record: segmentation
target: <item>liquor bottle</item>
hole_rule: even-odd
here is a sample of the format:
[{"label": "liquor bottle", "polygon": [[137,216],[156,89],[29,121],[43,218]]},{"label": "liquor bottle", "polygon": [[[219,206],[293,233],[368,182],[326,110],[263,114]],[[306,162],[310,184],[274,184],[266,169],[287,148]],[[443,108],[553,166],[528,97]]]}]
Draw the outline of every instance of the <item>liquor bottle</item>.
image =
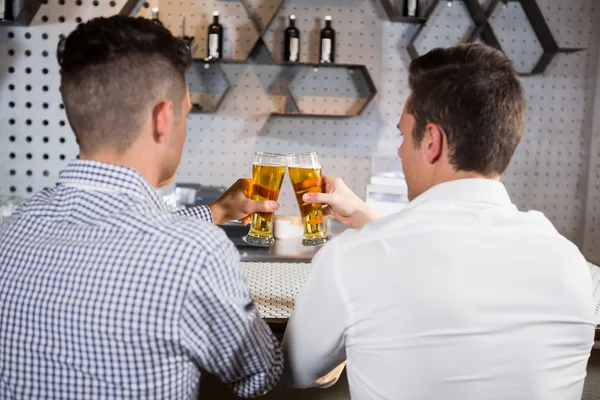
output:
[{"label": "liquor bottle", "polygon": [[151,11],[152,11],[152,21],[158,24],[159,25],[164,27],[163,23],[159,20],[159,8],[157,7],[153,7]]},{"label": "liquor bottle", "polygon": [[299,57],[300,35],[299,30],[296,28],[295,23],[296,18],[295,15],[289,15],[289,25],[285,31],[284,56],[284,62],[299,62]]},{"label": "liquor bottle", "polygon": [[320,35],[320,63],[335,63],[335,31],[331,28],[332,16],[325,16],[325,28],[322,29]]},{"label": "liquor bottle", "polygon": [[215,11],[213,14],[213,22],[209,25],[208,30],[208,40],[207,55],[208,59],[223,59],[223,27],[219,23],[219,12]]},{"label": "liquor bottle", "polygon": [[8,21],[12,20],[12,1],[14,0],[0,0],[0,21]]},{"label": "liquor bottle", "polygon": [[186,35],[185,22],[185,16],[181,16],[181,34],[180,39],[184,41],[189,50],[193,53],[193,49],[192,49],[194,38],[193,36],[188,36]]},{"label": "liquor bottle", "polygon": [[405,0],[405,6],[404,15],[407,17],[417,17],[418,9],[418,0]]}]

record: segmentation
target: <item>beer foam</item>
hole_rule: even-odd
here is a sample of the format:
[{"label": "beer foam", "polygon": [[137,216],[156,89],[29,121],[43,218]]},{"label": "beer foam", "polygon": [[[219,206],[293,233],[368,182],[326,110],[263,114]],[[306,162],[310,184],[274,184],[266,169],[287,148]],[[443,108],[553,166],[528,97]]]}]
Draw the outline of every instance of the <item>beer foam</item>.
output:
[{"label": "beer foam", "polygon": [[322,168],[320,164],[315,165],[313,164],[300,164],[296,165],[289,165],[287,166],[293,168],[312,169],[320,169]]},{"label": "beer foam", "polygon": [[253,165],[260,166],[273,166],[284,167],[287,165],[280,163],[274,163],[262,162],[260,163],[253,163]]}]

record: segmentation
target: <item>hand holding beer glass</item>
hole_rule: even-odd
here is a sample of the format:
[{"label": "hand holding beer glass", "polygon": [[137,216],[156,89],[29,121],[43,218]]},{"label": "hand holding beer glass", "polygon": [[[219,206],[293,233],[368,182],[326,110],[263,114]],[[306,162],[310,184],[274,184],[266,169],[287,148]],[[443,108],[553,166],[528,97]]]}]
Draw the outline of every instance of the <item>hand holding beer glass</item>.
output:
[{"label": "hand holding beer glass", "polygon": [[[254,200],[277,200],[278,198],[285,173],[286,163],[286,156],[279,154],[258,152],[255,153],[252,171],[252,189],[251,198]],[[273,212],[261,212],[252,214],[251,226],[248,234],[244,239],[247,243],[258,246],[272,246],[275,240],[273,234]]]},{"label": "hand holding beer glass", "polygon": [[302,200],[302,196],[307,193],[322,192],[323,188],[322,175],[322,169],[316,152],[294,154],[288,155],[288,171],[300,210],[303,224],[304,234],[302,244],[306,246],[320,245],[330,240],[325,228],[322,208],[322,204],[313,204],[307,203]]}]

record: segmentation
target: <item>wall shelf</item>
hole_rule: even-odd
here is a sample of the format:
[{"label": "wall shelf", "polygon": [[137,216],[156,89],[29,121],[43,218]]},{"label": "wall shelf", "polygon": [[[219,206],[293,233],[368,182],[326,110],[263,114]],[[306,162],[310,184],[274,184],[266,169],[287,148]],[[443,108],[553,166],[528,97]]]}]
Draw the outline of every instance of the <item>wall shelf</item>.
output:
[{"label": "wall shelf", "polygon": [[[453,46],[458,44],[471,42],[480,35],[484,28],[483,24],[487,22],[486,14],[477,0],[460,0],[449,2],[445,0],[435,0],[429,8],[425,17],[426,22],[421,26],[406,48],[412,59],[415,59],[432,49],[424,46],[424,42],[428,39],[429,36],[446,38],[437,47]],[[450,30],[446,21],[451,18],[464,21],[468,21],[462,28],[457,30],[455,26]],[[445,24],[437,23],[438,20],[445,22]]]},{"label": "wall shelf", "polygon": [[[263,61],[255,60],[253,55],[260,53],[261,49],[268,50],[264,44],[263,37],[281,10],[285,1],[281,0],[271,17],[262,25],[247,7],[245,12],[252,21],[253,26],[260,30],[259,35],[245,59],[234,59],[212,60],[196,57],[187,75],[191,100],[193,107],[191,113],[213,113],[217,111],[230,90],[231,85],[227,80],[223,67],[230,65],[239,65],[277,67],[281,78],[279,84],[283,86],[278,93],[286,98],[283,110],[270,113],[271,116],[348,118],[361,115],[378,91],[365,65],[345,64],[295,63],[278,62],[271,51],[263,51]],[[122,12],[138,13],[141,6],[139,1],[129,0]],[[317,78],[336,82],[330,87],[312,84]],[[246,2],[240,2],[246,7]]]},{"label": "wall shelf", "polygon": [[[435,47],[441,47],[473,42],[479,40],[504,52],[513,63],[520,74],[525,76],[544,73],[554,56],[559,53],[570,53],[584,50],[580,48],[560,48],[554,38],[536,1],[532,0],[492,0],[487,12],[483,9],[478,0],[454,0],[450,2],[443,0],[435,0],[428,11],[424,23],[417,32],[406,49],[413,60]],[[497,23],[502,17],[502,9],[519,7],[523,18],[514,17],[511,21],[523,22],[520,26],[528,24],[537,41],[539,49],[524,49],[519,46],[518,50],[507,49],[495,28]],[[452,10],[453,18],[470,19],[461,36],[453,37],[446,32],[440,32],[444,29],[441,24],[436,24],[437,19],[444,18],[441,14],[444,7],[448,10],[453,7],[456,11],[457,6],[463,8],[462,15]],[[446,41],[440,42],[439,46],[422,46],[428,36],[445,37]],[[535,59],[524,61],[512,55],[517,53],[525,54]],[[449,10],[445,17],[449,18],[451,12]],[[386,5],[386,0],[381,1]]]},{"label": "wall shelf", "polygon": [[223,62],[207,62],[203,59],[194,59],[193,64],[187,72],[186,77],[188,84],[192,106],[191,113],[209,113],[216,112],[230,89],[230,85],[223,72],[221,66]]},{"label": "wall shelf", "polygon": [[395,16],[397,17],[392,17],[389,19],[391,22],[404,23],[417,24],[421,24],[427,21],[428,20],[424,17],[415,17]]},{"label": "wall shelf", "polygon": [[[364,110],[375,96],[377,91],[370,75],[364,65],[344,64],[296,63],[270,63],[252,64],[235,60],[209,61],[202,59],[194,59],[194,63],[187,75],[191,99],[193,106],[192,113],[207,113],[216,111],[229,91],[230,85],[223,71],[223,67],[229,65],[245,65],[261,67],[277,67],[279,74],[287,84],[283,91],[287,97],[285,111],[271,112],[270,116],[311,117],[324,117],[347,118],[361,115]],[[320,84],[321,80],[337,82],[330,87],[325,87]]]},{"label": "wall shelf", "polygon": [[[285,112],[274,112],[269,115],[280,117],[322,117],[345,118],[360,116],[378,92],[366,66],[357,64],[323,64],[315,62],[281,62],[281,49],[279,45],[283,40],[283,27],[272,28],[275,23],[285,24],[287,20],[278,17],[285,8],[285,0],[281,0],[276,11],[268,23],[263,27],[260,40],[268,51],[271,61],[260,65],[269,65],[294,70],[292,78],[288,85],[289,99]],[[305,25],[305,21],[297,20],[295,25],[301,32],[301,37],[310,38],[309,42],[318,38],[318,33],[310,22]],[[317,78],[326,81],[335,82],[335,84],[322,86],[315,83]],[[266,33],[271,34],[270,41],[265,38]]]},{"label": "wall shelf", "polygon": [[[529,75],[542,74],[551,62],[555,55],[559,53],[570,53],[584,50],[579,48],[569,49],[563,49],[559,47],[551,32],[538,4],[535,0],[494,0],[491,5],[488,14],[488,19],[481,34],[482,40],[486,43],[504,52],[515,64],[521,75]],[[517,60],[511,57],[511,51],[508,51],[507,45],[502,44],[502,36],[499,41],[500,34],[496,28],[495,22],[500,20],[505,10],[512,11],[514,22],[522,14],[524,24],[528,23],[531,30],[538,42],[540,47],[540,54],[530,49],[528,54],[531,58],[531,67],[524,69],[520,69],[521,65],[517,65]]]},{"label": "wall shelf", "polygon": [[[292,115],[331,117],[349,117],[360,116],[377,92],[369,73],[364,65],[320,64],[301,63],[288,65],[301,67],[289,86],[291,97],[298,111]],[[331,86],[320,86],[319,82],[324,80],[334,82]]]},{"label": "wall shelf", "polygon": [[14,15],[13,20],[9,21],[0,21],[0,26],[26,26],[30,25],[35,15],[42,4],[42,0],[13,0],[13,10]]}]

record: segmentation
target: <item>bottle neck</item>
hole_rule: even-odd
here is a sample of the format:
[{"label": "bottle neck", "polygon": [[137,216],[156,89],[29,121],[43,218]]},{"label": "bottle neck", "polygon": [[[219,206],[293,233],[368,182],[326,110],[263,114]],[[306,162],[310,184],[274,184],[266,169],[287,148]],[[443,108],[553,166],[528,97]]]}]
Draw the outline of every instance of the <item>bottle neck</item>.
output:
[{"label": "bottle neck", "polygon": [[213,24],[217,25],[218,23],[219,25],[219,16],[213,16]]},{"label": "bottle neck", "polygon": [[325,20],[325,28],[330,29],[331,29],[331,21],[327,20],[326,22]]},{"label": "bottle neck", "polygon": [[291,27],[295,27],[295,19],[290,19],[289,22]]}]

